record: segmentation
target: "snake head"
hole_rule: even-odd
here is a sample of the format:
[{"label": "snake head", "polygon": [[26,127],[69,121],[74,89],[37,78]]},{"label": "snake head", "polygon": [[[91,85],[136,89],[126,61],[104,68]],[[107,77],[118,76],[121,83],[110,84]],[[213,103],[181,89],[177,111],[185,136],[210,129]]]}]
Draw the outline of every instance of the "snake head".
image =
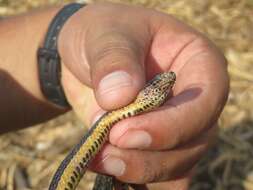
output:
[{"label": "snake head", "polygon": [[[165,72],[157,75],[145,86],[152,89],[153,89],[159,93],[165,93],[170,89],[172,88],[176,80],[176,74],[174,72],[170,71],[171,72]],[[159,90],[156,90],[157,89]]]},{"label": "snake head", "polygon": [[172,72],[165,72],[157,75],[150,81],[147,84],[137,97],[136,101],[137,101],[140,103],[142,103],[150,105],[149,107],[157,107],[164,103],[169,93],[171,88],[173,87],[176,80],[176,75],[175,73],[171,71]]}]

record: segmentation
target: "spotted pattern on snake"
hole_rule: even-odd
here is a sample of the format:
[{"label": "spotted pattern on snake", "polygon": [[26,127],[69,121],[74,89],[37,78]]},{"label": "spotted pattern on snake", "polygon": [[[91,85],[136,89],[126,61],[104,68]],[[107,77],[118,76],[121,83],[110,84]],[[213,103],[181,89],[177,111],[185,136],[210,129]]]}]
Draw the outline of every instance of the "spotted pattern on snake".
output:
[{"label": "spotted pattern on snake", "polygon": [[143,90],[140,91],[136,98],[134,102],[122,108],[112,111],[105,113],[92,127],[81,139],[79,143],[75,146],[62,162],[55,173],[49,186],[49,190],[75,190],[79,182],[87,169],[88,165],[101,149],[108,138],[110,130],[114,124],[126,118],[137,115],[144,112],[150,111],[158,107],[163,104],[166,100],[176,80],[176,74],[173,72],[165,72],[155,76],[152,80],[147,83]]}]

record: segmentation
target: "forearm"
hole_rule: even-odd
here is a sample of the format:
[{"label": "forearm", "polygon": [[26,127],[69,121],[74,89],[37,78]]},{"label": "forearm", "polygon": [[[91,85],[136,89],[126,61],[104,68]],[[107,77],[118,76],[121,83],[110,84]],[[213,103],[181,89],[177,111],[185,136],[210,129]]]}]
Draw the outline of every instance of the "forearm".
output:
[{"label": "forearm", "polygon": [[56,107],[46,100],[41,92],[40,88],[36,55],[38,47],[41,45],[49,24],[53,17],[60,8],[52,8],[50,9],[37,11],[24,15],[5,19],[0,22],[0,90],[0,133],[23,127],[29,126],[48,119],[61,113],[65,111]]}]

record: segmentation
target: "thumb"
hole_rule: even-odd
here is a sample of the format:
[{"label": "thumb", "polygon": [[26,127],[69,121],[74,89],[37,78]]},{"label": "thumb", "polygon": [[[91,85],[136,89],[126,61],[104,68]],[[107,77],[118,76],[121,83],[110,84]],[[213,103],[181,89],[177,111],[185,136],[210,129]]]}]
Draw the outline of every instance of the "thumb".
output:
[{"label": "thumb", "polygon": [[146,23],[146,16],[139,17],[133,16],[130,20],[129,15],[135,15],[137,10],[123,5],[106,3],[100,4],[89,5],[79,11],[71,17],[62,29],[59,37],[58,46],[62,60],[73,74],[84,84],[92,87],[99,106],[106,110],[114,109],[125,105],[132,101],[145,82],[145,75],[144,60],[153,37],[150,33],[150,29]]},{"label": "thumb", "polygon": [[100,106],[105,109],[114,109],[125,105],[132,101],[137,94],[140,89],[143,85],[145,81],[144,58],[145,52],[143,47],[138,41],[131,37],[127,35],[117,31],[108,31],[96,35],[93,32],[92,36],[88,37],[88,41],[86,49],[86,54],[88,59],[88,63],[90,67],[90,72],[92,84],[96,98]]}]

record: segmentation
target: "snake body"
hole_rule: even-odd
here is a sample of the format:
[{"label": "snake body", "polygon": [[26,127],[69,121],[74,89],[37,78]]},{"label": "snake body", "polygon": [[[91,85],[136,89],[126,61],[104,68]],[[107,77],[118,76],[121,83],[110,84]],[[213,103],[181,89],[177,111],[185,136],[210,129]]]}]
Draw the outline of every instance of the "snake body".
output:
[{"label": "snake body", "polygon": [[108,140],[109,132],[113,125],[122,120],[129,117],[137,115],[141,113],[146,112],[158,107],[165,102],[170,90],[173,86],[176,80],[176,76],[174,72],[166,72],[157,75],[149,82],[146,85],[142,91],[141,90],[134,102],[122,108],[112,111],[105,113],[92,127],[81,139],[79,143],[74,147],[61,163],[54,175],[50,184],[49,190],[75,190],[79,182],[87,169],[88,165],[91,161],[101,149],[106,141]]}]

